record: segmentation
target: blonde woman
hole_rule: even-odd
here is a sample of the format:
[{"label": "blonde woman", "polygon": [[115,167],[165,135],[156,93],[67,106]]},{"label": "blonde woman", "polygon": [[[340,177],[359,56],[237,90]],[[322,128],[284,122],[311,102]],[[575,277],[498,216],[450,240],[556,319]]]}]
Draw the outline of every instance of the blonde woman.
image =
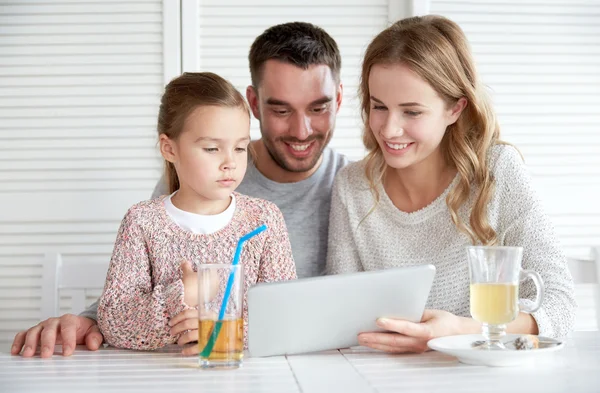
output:
[{"label": "blonde woman", "polygon": [[[431,15],[401,20],[376,36],[367,49],[362,68],[360,93],[364,123],[363,141],[368,153],[366,158],[341,170],[335,180],[331,207],[327,265],[330,273],[343,273],[424,264],[436,265],[436,275],[421,323],[387,319],[377,320],[381,327],[394,333],[364,333],[359,336],[360,344],[390,352],[423,352],[430,338],[456,334],[479,333],[482,325],[469,317],[469,281],[465,247],[472,244],[524,246],[523,267],[537,271],[546,285],[543,306],[532,314],[521,313],[508,327],[508,332],[538,334],[563,338],[572,328],[576,306],[573,295],[573,283],[553,228],[534,192],[521,157],[515,148],[500,141],[498,124],[494,112],[479,80],[466,38],[459,26],[444,17]],[[520,298],[532,299],[536,296],[532,282],[525,282],[520,289]]]}]

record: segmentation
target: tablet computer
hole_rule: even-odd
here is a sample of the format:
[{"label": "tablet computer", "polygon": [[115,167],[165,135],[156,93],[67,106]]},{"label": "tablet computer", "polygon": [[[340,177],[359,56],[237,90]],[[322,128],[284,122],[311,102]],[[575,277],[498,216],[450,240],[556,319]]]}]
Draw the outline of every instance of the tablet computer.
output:
[{"label": "tablet computer", "polygon": [[357,335],[362,332],[382,331],[376,324],[376,320],[381,317],[398,318],[416,322],[420,322],[435,273],[435,267],[430,264],[410,267],[394,268],[382,270],[325,276],[282,282],[258,284],[248,290],[248,349],[251,356],[256,357],[302,353],[358,346]]}]

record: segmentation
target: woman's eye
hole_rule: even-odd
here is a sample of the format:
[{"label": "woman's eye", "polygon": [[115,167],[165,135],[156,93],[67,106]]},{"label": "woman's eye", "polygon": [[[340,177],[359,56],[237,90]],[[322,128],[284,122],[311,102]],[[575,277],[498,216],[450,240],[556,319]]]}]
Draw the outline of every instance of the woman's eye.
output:
[{"label": "woman's eye", "polygon": [[405,113],[410,116],[418,116],[423,112],[413,111],[406,111]]},{"label": "woman's eye", "polygon": [[373,105],[372,108],[374,110],[386,110],[387,108],[385,106],[377,105]]},{"label": "woman's eye", "polygon": [[204,151],[211,153],[213,152],[217,152],[218,150],[218,148],[204,148]]},{"label": "woman's eye", "polygon": [[238,152],[246,152],[246,148],[236,148],[235,150]]}]

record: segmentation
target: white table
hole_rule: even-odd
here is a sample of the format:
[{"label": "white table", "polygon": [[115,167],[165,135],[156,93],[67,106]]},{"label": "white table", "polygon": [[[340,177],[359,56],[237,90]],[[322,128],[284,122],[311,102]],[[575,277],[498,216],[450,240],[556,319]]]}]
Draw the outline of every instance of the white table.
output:
[{"label": "white table", "polygon": [[142,392],[301,392],[305,393],[318,392],[449,392],[562,392],[575,393],[600,392],[600,332],[578,332],[567,343],[566,348],[526,366],[506,368],[491,368],[459,364],[455,358],[434,352],[417,355],[390,355],[371,351],[365,348],[356,348],[305,355],[265,358],[246,358],[242,369],[222,371],[197,370],[195,358],[181,357],[175,347],[156,352],[137,352],[105,348],[96,352],[90,352],[80,347],[72,357],[65,358],[57,354],[50,359],[31,358],[27,359],[2,352],[0,356],[0,392],[64,392],[68,391],[91,392],[107,391]]}]

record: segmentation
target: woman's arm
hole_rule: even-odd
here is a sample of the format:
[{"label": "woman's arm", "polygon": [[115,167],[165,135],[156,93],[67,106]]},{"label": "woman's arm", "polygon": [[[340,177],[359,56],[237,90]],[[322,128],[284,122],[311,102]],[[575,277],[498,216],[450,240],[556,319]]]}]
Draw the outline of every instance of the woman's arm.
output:
[{"label": "woman's arm", "polygon": [[[496,179],[500,208],[499,212],[503,230],[497,234],[501,245],[523,247],[523,256],[522,265],[523,269],[535,270],[541,277],[544,284],[544,296],[540,309],[531,314],[534,320],[540,335],[558,338],[566,337],[573,328],[577,306],[574,297],[574,283],[568,267],[567,261],[554,230],[553,226],[533,188],[529,174],[518,152],[513,147],[505,147],[500,155],[494,175]],[[532,281],[528,280],[520,283],[519,297],[527,302],[533,302],[537,293]],[[511,327],[518,326],[515,321]]]},{"label": "woman's arm", "polygon": [[347,183],[345,170],[341,170],[335,179],[332,194],[331,206],[329,223],[328,246],[326,270],[327,274],[333,274],[357,272],[364,270],[357,251],[355,242],[353,238],[351,229],[353,225],[355,226],[359,224],[350,222],[346,200],[346,185]]},{"label": "woman's arm", "polygon": [[168,320],[185,308],[183,281],[179,279],[166,286],[162,285],[152,286],[151,267],[146,243],[141,229],[137,223],[131,209],[121,223],[110,264],[104,289],[98,308],[98,323],[107,343],[116,347],[143,350],[152,350],[174,342],[175,338],[169,332]]},{"label": "woman's arm", "polygon": [[[538,206],[520,217],[507,232],[503,244],[508,245],[520,246],[524,248],[522,265],[524,269],[534,270],[541,276],[544,287],[544,295],[540,309],[528,316],[534,320],[535,328],[532,333],[538,333],[543,336],[561,338],[567,336],[573,328],[577,306],[574,297],[574,286],[567,262],[556,238],[551,224]],[[520,283],[519,297],[527,302],[533,302],[536,295],[536,289],[532,281],[528,280]]]}]

